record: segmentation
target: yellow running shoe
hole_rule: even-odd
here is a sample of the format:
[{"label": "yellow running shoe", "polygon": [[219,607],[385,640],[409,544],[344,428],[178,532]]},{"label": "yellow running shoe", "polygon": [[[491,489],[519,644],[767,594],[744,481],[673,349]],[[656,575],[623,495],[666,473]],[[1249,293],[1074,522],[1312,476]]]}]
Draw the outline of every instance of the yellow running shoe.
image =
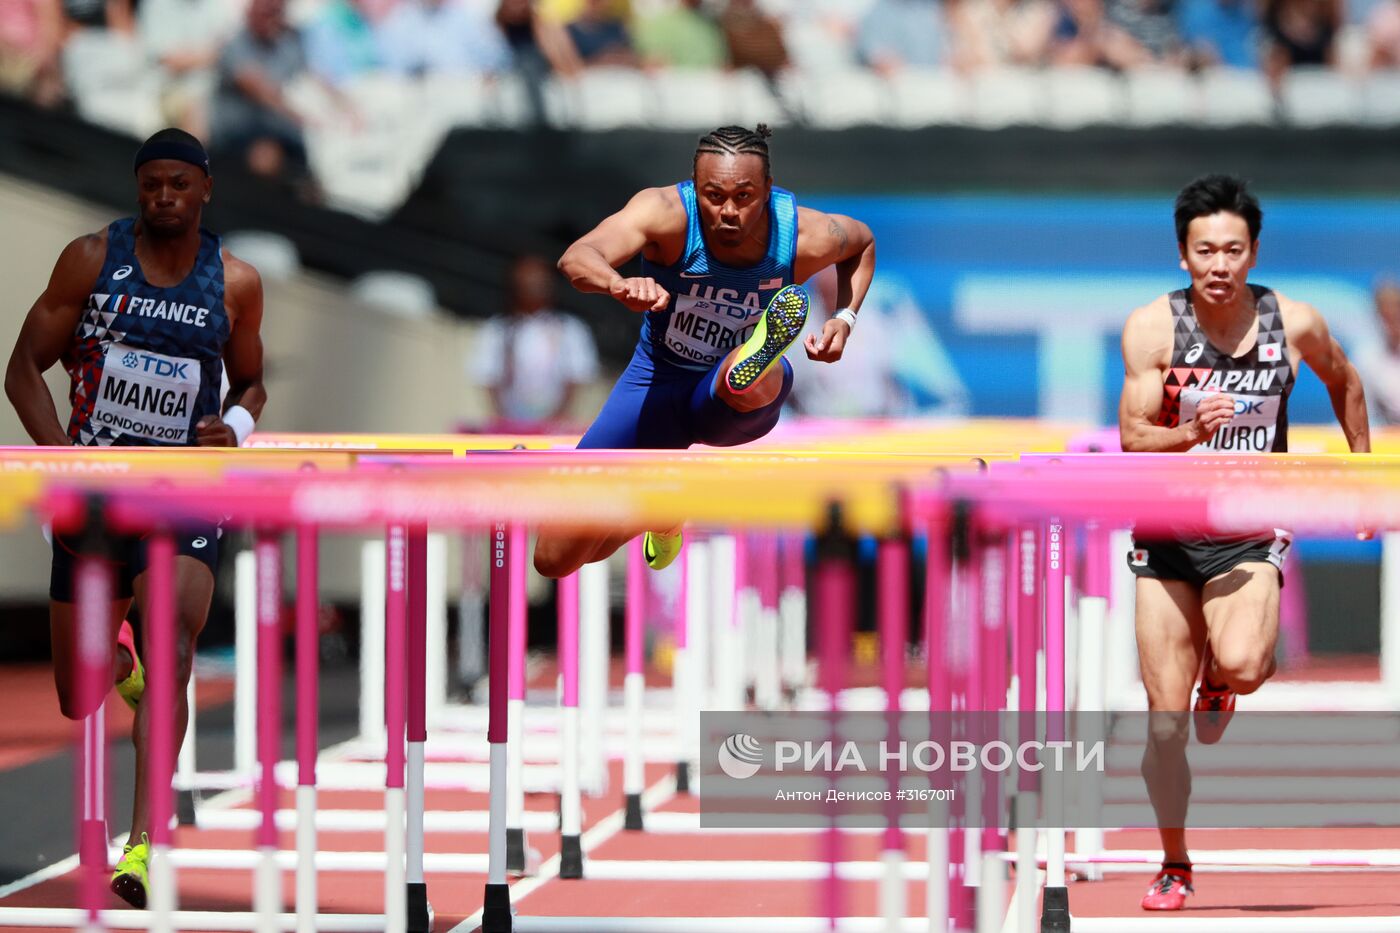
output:
[{"label": "yellow running shoe", "polygon": [[116,684],[117,692],[128,706],[135,711],[144,692],[145,684],[143,667],[136,650],[134,642],[134,634],[128,621],[123,620],[119,628],[117,644],[126,648],[132,659],[132,670],[126,679]]},{"label": "yellow running shoe", "polygon": [[146,834],[142,832],[140,844],[124,846],[122,856],[111,879],[110,890],[137,909],[146,909],[149,889],[148,866],[150,855],[149,841]]},{"label": "yellow running shoe", "polygon": [[643,545],[646,562],[651,569],[659,571],[671,565],[682,550],[683,534],[679,531],[669,534],[647,531],[644,535]]},{"label": "yellow running shoe", "polygon": [[809,298],[804,289],[796,285],[787,285],[774,295],[759,321],[752,336],[743,344],[726,377],[728,386],[735,394],[742,394],[752,389],[779,362],[786,351],[800,336],[804,328],[809,308]]}]

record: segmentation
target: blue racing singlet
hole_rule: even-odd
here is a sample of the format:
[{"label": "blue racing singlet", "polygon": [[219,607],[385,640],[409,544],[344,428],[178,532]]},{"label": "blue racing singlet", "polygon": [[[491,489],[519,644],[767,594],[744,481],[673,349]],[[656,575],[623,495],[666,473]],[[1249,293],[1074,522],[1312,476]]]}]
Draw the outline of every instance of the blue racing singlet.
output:
[{"label": "blue racing singlet", "polygon": [[792,192],[773,186],[769,204],[769,240],[767,253],[757,265],[733,268],[713,259],[704,242],[693,181],[683,181],[676,186],[687,213],[687,237],[684,252],[674,265],[662,266],[643,260],[643,275],[653,278],[673,296],[666,310],[646,314],[638,349],[653,360],[692,370],[708,370],[749,337],[773,293],[792,282],[797,240],[797,204]]},{"label": "blue racing singlet", "polygon": [[115,221],[108,228],[106,259],[62,364],[70,375],[72,411],[67,433],[76,444],[87,446],[186,446],[194,444],[194,426],[202,417],[219,414],[223,367],[222,356],[231,328],[224,304],[224,270],[220,237],[201,229],[201,246],[192,270],[183,282],[170,288],[151,286],[145,279],[135,252],[134,218]]}]

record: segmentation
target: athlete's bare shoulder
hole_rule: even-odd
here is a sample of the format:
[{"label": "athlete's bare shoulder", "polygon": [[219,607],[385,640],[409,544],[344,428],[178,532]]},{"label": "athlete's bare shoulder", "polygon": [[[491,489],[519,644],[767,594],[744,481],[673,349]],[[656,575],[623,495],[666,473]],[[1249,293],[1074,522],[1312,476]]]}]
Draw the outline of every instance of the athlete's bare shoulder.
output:
[{"label": "athlete's bare shoulder", "polygon": [[1273,293],[1278,305],[1286,336],[1292,336],[1315,329],[1322,321],[1322,315],[1314,305],[1292,299],[1275,290]]},{"label": "athlete's bare shoulder", "polygon": [[1165,366],[1169,364],[1173,338],[1171,313],[1169,296],[1164,294],[1151,302],[1134,310],[1125,321],[1122,337],[1122,345],[1125,361],[1131,364]]},{"label": "athlete's bare shoulder", "polygon": [[107,241],[106,230],[79,236],[70,242],[61,253],[55,265],[54,274],[55,280],[71,281],[72,285],[85,287],[94,283],[101,270],[106,257]]},{"label": "athlete's bare shoulder", "polygon": [[253,315],[261,318],[263,293],[260,275],[253,265],[237,257],[226,248],[222,250],[224,268],[225,290],[225,306],[232,320]]},{"label": "athlete's bare shoulder", "polygon": [[828,265],[844,261],[863,252],[873,244],[875,237],[867,225],[851,217],[798,206],[797,213],[796,279],[804,281]]},{"label": "athlete's bare shoulder", "polygon": [[686,208],[675,186],[643,188],[629,202],[624,211],[644,223],[646,232],[653,234],[666,234],[685,230],[687,222]]}]

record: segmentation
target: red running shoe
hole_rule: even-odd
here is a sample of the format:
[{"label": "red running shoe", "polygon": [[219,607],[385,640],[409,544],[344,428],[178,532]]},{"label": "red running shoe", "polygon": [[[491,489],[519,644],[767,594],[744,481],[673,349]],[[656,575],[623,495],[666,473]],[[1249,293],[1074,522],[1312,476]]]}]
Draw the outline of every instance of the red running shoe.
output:
[{"label": "red running shoe", "polygon": [[1196,738],[1203,744],[1210,745],[1218,743],[1223,736],[1235,709],[1237,694],[1227,687],[1214,684],[1207,677],[1203,677],[1197,693],[1197,697],[1194,705]]},{"label": "red running shoe", "polygon": [[1169,867],[1164,866],[1154,879],[1141,903],[1142,910],[1151,911],[1174,911],[1183,909],[1188,896],[1193,893],[1191,870],[1175,866]]}]

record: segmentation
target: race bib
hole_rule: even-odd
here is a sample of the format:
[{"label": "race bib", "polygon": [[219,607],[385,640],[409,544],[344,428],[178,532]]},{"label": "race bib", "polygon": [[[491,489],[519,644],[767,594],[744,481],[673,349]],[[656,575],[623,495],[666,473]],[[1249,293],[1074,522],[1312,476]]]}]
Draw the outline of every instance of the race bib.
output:
[{"label": "race bib", "polygon": [[[1209,439],[1192,448],[1192,452],[1231,452],[1264,453],[1272,451],[1278,423],[1280,396],[1233,395],[1236,410],[1230,423],[1221,428]],[[1188,388],[1181,392],[1180,420],[1182,424],[1195,418],[1197,407],[1202,400],[1217,393]]]},{"label": "race bib", "polygon": [[91,423],[94,429],[105,427],[116,433],[162,443],[183,444],[188,441],[191,415],[201,383],[200,365],[196,360],[168,356],[114,342],[108,347]]},{"label": "race bib", "polygon": [[742,304],[687,295],[677,295],[664,341],[666,348],[683,359],[698,365],[711,366],[750,337],[763,309]]}]

